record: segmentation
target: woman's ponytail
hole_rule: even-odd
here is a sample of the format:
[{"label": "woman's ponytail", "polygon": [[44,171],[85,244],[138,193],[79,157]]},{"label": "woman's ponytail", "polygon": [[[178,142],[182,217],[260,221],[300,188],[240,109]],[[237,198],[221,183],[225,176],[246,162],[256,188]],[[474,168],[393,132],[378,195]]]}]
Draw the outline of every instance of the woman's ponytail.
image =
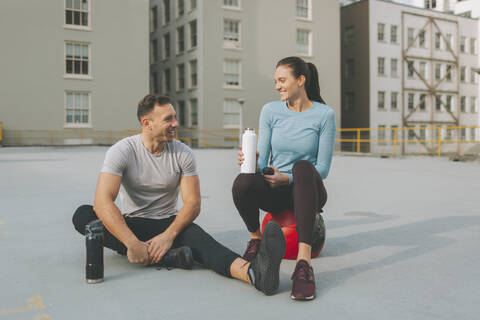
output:
[{"label": "woman's ponytail", "polygon": [[309,72],[308,71],[309,74],[307,78],[308,79],[306,83],[306,91],[307,95],[310,100],[319,102],[323,104],[327,104],[326,103],[321,96],[320,91],[318,76],[318,73],[316,68],[314,64],[309,62],[307,64]]}]

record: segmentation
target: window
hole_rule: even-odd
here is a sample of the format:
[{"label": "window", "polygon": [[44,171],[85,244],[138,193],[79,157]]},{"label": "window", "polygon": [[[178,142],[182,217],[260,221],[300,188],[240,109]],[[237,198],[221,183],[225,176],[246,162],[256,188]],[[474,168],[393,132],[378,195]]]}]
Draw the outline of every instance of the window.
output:
[{"label": "window", "polygon": [[165,69],[164,72],[164,93],[169,93],[171,90],[171,76],[170,69]]},{"label": "window", "polygon": [[354,110],[354,93],[352,92],[347,92],[345,95],[344,108],[343,112],[353,112]]},{"label": "window", "polygon": [[383,57],[378,57],[378,75],[383,76],[385,75],[385,58]]},{"label": "window", "polygon": [[408,28],[407,34],[408,38],[408,46],[414,46],[414,28]]},{"label": "window", "polygon": [[397,104],[398,96],[398,92],[391,92],[391,110],[393,111],[397,110]]},{"label": "window", "polygon": [[223,111],[224,119],[223,124],[224,128],[239,128],[240,114],[240,109],[241,107],[239,103],[236,99],[226,99],[224,100]]},{"label": "window", "polygon": [[347,79],[351,79],[354,77],[355,73],[355,60],[353,59],[348,59],[345,64],[345,78]]},{"label": "window", "polygon": [[195,48],[197,45],[197,22],[198,21],[194,20],[189,23],[190,35],[190,48]]},{"label": "window", "polygon": [[476,82],[476,74],[473,68],[470,68],[470,82],[473,84],[477,83]]},{"label": "window", "polygon": [[451,95],[447,95],[446,98],[446,108],[447,110],[452,112],[453,111],[452,108],[452,97]]},{"label": "window", "polygon": [[420,138],[420,140],[425,141],[426,137],[426,131],[425,127],[421,127],[419,130]]},{"label": "window", "polygon": [[391,128],[391,136],[392,144],[394,143],[397,138],[398,140],[398,125],[392,125]]},{"label": "window", "polygon": [[425,47],[425,30],[421,30],[419,34],[419,46],[421,47]]},{"label": "window", "polygon": [[65,24],[68,25],[84,27],[89,27],[89,0],[65,0]]},{"label": "window", "polygon": [[460,101],[460,108],[461,112],[466,112],[466,98],[465,96],[461,96]]},{"label": "window", "polygon": [[413,127],[409,127],[408,132],[408,137],[409,143],[415,143],[414,138],[415,140],[415,134],[414,129]]},{"label": "window", "polygon": [[151,93],[158,93],[158,77],[157,72],[153,72],[152,74],[151,83]]},{"label": "window", "polygon": [[470,134],[471,140],[476,140],[476,128],[470,128]]},{"label": "window", "polygon": [[407,73],[408,78],[413,78],[414,76],[414,61],[407,61],[408,75]]},{"label": "window", "polygon": [[182,26],[177,28],[177,54],[183,53],[185,49],[184,34],[184,26]]},{"label": "window", "polygon": [[476,103],[477,98],[475,97],[471,97],[470,100],[470,109],[472,113],[476,113],[478,112],[477,105],[477,101]]},{"label": "window", "polygon": [[354,44],[355,36],[355,30],[354,26],[350,26],[345,28],[344,37],[344,45],[347,46],[352,45]]},{"label": "window", "polygon": [[310,31],[307,30],[297,29],[296,43],[296,47],[297,53],[305,55],[311,55],[310,35]]},{"label": "window", "polygon": [[170,22],[170,0],[163,0],[163,24],[166,24]]},{"label": "window", "polygon": [[229,87],[240,87],[241,84],[240,79],[240,61],[238,60],[225,60],[224,63],[224,86]]},{"label": "window", "polygon": [[429,0],[425,0],[424,2],[424,6],[426,9],[430,9],[430,1],[431,1],[431,7],[432,9],[436,8],[436,0]]},{"label": "window", "polygon": [[398,75],[398,69],[397,65],[398,61],[397,59],[391,59],[391,64],[390,62],[391,70],[391,77],[397,77]]},{"label": "window", "polygon": [[171,53],[170,46],[170,33],[166,33],[163,37],[163,56],[165,59],[170,57]]},{"label": "window", "polygon": [[230,7],[237,8],[241,7],[239,5],[239,0],[223,0],[223,5],[226,7]]},{"label": "window", "polygon": [[377,129],[378,135],[377,134],[379,142],[377,143],[381,144],[385,144],[386,134],[386,126],[384,125],[378,125],[378,131]]},{"label": "window", "polygon": [[396,25],[391,25],[390,30],[390,37],[391,43],[397,43],[397,29],[398,29]]},{"label": "window", "polygon": [[150,50],[151,52],[150,63],[153,64],[157,62],[158,58],[158,44],[156,39],[151,41],[151,46]]},{"label": "window", "polygon": [[65,94],[65,126],[90,126],[91,123],[90,118],[90,92],[86,92],[66,91]]},{"label": "window", "polygon": [[465,37],[461,37],[460,40],[460,51],[463,53],[467,52],[466,51],[466,39]]},{"label": "window", "polygon": [[438,32],[436,32],[435,35],[435,49],[441,49],[441,34]]},{"label": "window", "polygon": [[466,78],[466,67],[464,66],[463,65],[460,69],[460,80],[461,82],[465,82]]},{"label": "window", "polygon": [[460,139],[462,140],[466,140],[466,128],[461,128],[460,131]]},{"label": "window", "polygon": [[446,46],[447,50],[448,48],[452,49],[452,35],[450,34],[446,34]]},{"label": "window", "polygon": [[385,92],[383,91],[378,91],[378,109],[383,109],[381,110],[385,109]]},{"label": "window", "polygon": [[408,108],[409,110],[413,110],[414,108],[414,102],[415,94],[413,93],[409,93],[408,96]]},{"label": "window", "polygon": [[70,42],[65,42],[65,50],[66,58],[65,56],[66,66],[65,73],[68,75],[75,75],[86,76],[90,75],[89,68],[90,67],[89,60],[89,44]]},{"label": "window", "polygon": [[421,111],[425,111],[426,109],[426,94],[420,94],[419,110]]},{"label": "window", "polygon": [[190,9],[191,11],[195,9],[197,6],[197,0],[190,0]]},{"label": "window", "polygon": [[381,42],[385,41],[385,24],[383,23],[378,23],[377,32],[377,40]]},{"label": "window", "polygon": [[183,64],[179,64],[177,67],[177,90],[183,90],[185,87],[185,65]]},{"label": "window", "polygon": [[476,40],[475,38],[471,38],[470,41],[470,54],[475,55],[476,53]]},{"label": "window", "polygon": [[422,61],[420,63],[420,74],[425,80],[426,76],[426,62]]},{"label": "window", "polygon": [[184,0],[177,0],[177,16],[181,16],[184,15],[185,7]]},{"label": "window", "polygon": [[155,6],[150,9],[150,32],[152,32],[156,30],[158,26],[158,10],[157,6]]},{"label": "window", "polygon": [[452,138],[453,134],[452,135],[453,131],[451,128],[447,128],[446,131],[446,135],[445,139],[448,140],[452,140],[453,136]]},{"label": "window", "polygon": [[309,19],[310,18],[309,5],[310,0],[296,0],[296,15],[297,17]]},{"label": "window", "polygon": [[439,63],[435,63],[435,78],[436,80],[440,80],[441,78],[441,64]]},{"label": "window", "polygon": [[179,123],[180,126],[185,126],[185,118],[186,114],[185,109],[185,101],[181,100],[182,101],[178,101],[177,119]]},{"label": "window", "polygon": [[238,21],[231,20],[225,19],[224,22],[224,46],[227,47],[240,47],[240,22]]},{"label": "window", "polygon": [[451,82],[452,80],[452,65],[448,65],[450,64],[446,65],[446,80]]},{"label": "window", "polygon": [[198,123],[198,100],[196,99],[191,99],[190,102],[190,126],[193,127],[197,127]]},{"label": "window", "polygon": [[442,111],[441,110],[441,97],[442,96],[439,95],[435,96],[435,110],[438,112]]},{"label": "window", "polygon": [[197,60],[194,60],[190,61],[190,87],[193,88],[197,86]]}]

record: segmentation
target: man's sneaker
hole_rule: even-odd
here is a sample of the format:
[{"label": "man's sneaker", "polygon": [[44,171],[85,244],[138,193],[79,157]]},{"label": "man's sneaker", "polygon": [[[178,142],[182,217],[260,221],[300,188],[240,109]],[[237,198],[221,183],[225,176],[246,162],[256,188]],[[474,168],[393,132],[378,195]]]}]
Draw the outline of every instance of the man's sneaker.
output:
[{"label": "man's sneaker", "polygon": [[286,242],[281,228],[275,222],[269,222],[264,229],[263,237],[260,244],[258,252],[256,256],[251,263],[249,270],[249,275],[255,287],[266,295],[272,295],[277,292],[279,284],[279,272],[280,264],[286,248]]},{"label": "man's sneaker", "polygon": [[166,269],[178,268],[187,269],[191,269],[193,265],[194,259],[193,261],[193,256],[191,248],[186,246],[175,248],[176,249],[171,249],[165,254],[160,262],[156,266],[157,269],[168,268]]},{"label": "man's sneaker", "polygon": [[255,257],[256,256],[260,246],[261,240],[262,239],[251,239],[248,243],[245,253],[244,253],[242,258],[246,260],[251,262]]},{"label": "man's sneaker", "polygon": [[315,298],[315,279],[313,269],[305,260],[299,260],[293,273],[291,278],[293,282],[291,294],[291,298],[295,300],[311,300]]}]

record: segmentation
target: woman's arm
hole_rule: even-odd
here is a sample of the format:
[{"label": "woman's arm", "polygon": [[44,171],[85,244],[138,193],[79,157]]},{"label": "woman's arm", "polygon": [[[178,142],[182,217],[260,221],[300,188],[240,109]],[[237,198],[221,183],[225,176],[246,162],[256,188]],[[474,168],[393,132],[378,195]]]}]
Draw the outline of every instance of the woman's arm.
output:
[{"label": "woman's arm", "polygon": [[315,167],[322,179],[326,179],[328,175],[330,169],[331,161],[334,149],[335,140],[336,132],[336,128],[335,115],[333,109],[330,109],[327,113],[327,118],[320,131],[317,159]]},{"label": "woman's arm", "polygon": [[270,113],[265,105],[262,109],[260,116],[259,125],[259,133],[257,149],[259,153],[258,163],[258,167],[261,172],[268,164],[269,159],[271,150],[271,137],[272,133],[271,120],[270,122],[271,117]]}]

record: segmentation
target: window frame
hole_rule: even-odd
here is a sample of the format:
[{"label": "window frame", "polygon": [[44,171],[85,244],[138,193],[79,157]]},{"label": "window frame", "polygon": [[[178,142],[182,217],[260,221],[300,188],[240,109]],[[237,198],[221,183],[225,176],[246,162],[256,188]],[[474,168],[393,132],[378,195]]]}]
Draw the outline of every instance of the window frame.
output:
[{"label": "window frame", "polygon": [[[64,93],[64,123],[63,128],[92,128],[92,120],[91,116],[92,112],[92,107],[91,98],[92,92],[87,90],[65,90]],[[67,98],[68,94],[87,94],[88,98],[88,123],[74,123],[76,122],[68,123],[67,120],[67,109],[68,111],[67,102]],[[73,109],[73,114],[75,111],[75,106]],[[72,115],[73,119],[74,119],[75,115]],[[73,98],[74,102],[75,98]]]},{"label": "window frame", "polygon": [[[297,55],[307,57],[312,57],[313,55],[313,46],[312,41],[313,37],[312,34],[313,34],[312,30],[299,28],[296,28],[296,39],[295,44],[296,42],[296,48],[295,48]],[[308,34],[308,51],[307,53],[301,52],[298,51],[298,45],[299,47],[298,39],[299,31],[307,32]]]},{"label": "window frame", "polygon": [[[88,8],[86,12],[88,13],[88,24],[87,26],[71,24],[67,24],[66,18],[66,14],[67,6],[66,4],[67,0],[63,0],[64,6],[64,21],[63,28],[68,29],[78,30],[85,31],[92,31],[92,14],[91,1],[93,0],[87,0],[88,4]],[[75,0],[72,0],[72,4],[73,2]],[[82,10],[79,11],[83,12]]]},{"label": "window frame", "polygon": [[[72,79],[91,80],[93,79],[92,70],[92,60],[91,47],[91,43],[87,42],[78,41],[70,40],[65,40],[64,43],[64,73],[63,77],[66,79]],[[67,46],[68,44],[77,45],[86,45],[88,48],[88,61],[87,59],[88,65],[88,72],[85,76],[84,74],[67,73],[67,62],[66,64],[67,56]]]},{"label": "window frame", "polygon": [[297,20],[310,21],[312,21],[312,0],[304,0],[307,1],[307,15],[306,17],[297,15],[298,11],[298,0],[296,0],[295,5],[295,16]]},{"label": "window frame", "polygon": [[[223,18],[223,48],[228,49],[242,49],[242,21],[238,19],[227,18]],[[230,23],[237,24],[238,32],[238,41],[226,39],[225,27],[226,23]]]},{"label": "window frame", "polygon": [[222,8],[225,9],[237,11],[241,11],[242,9],[242,5],[241,1],[243,0],[237,0],[238,5],[237,6],[225,5],[225,0],[223,0],[222,3]]},{"label": "window frame", "polygon": [[[223,88],[228,89],[242,89],[242,60],[240,59],[235,59],[225,58],[223,62]],[[231,85],[226,83],[226,78],[227,72],[226,74],[227,64],[229,62],[238,62],[238,85]]]},{"label": "window frame", "polygon": [[[223,105],[223,128],[226,129],[239,129],[240,124],[239,124],[241,113],[241,106],[237,99],[233,98],[224,98]],[[225,110],[227,101],[234,102],[238,107],[238,112],[226,112]],[[237,115],[238,117],[238,122],[234,124],[227,124],[225,120],[225,115]]]}]

